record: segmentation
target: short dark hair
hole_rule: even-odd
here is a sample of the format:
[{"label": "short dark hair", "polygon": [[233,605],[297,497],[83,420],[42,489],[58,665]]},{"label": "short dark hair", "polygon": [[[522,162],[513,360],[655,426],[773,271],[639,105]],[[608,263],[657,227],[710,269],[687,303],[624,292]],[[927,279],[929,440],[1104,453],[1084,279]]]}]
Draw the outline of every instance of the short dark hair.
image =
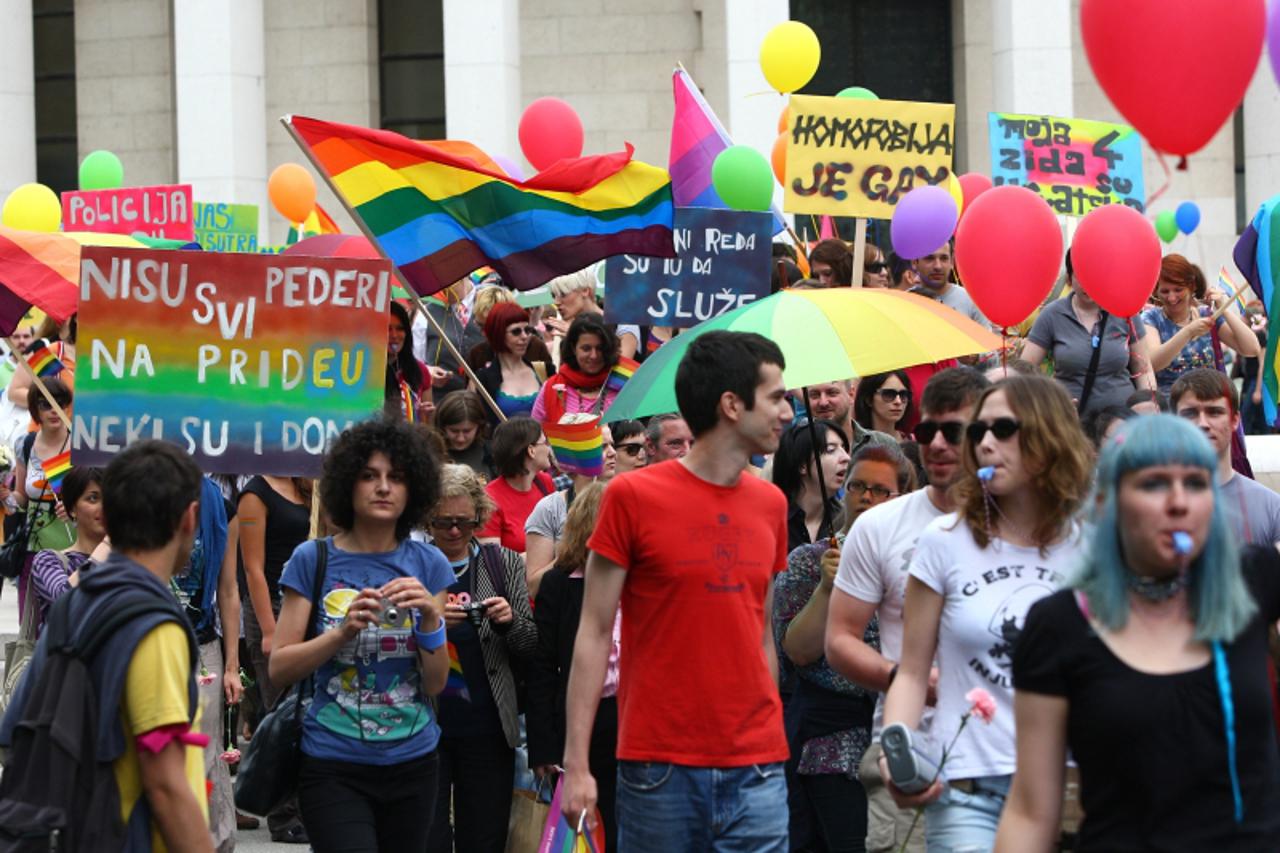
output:
[{"label": "short dark hair", "polygon": [[873,397],[890,377],[897,377],[907,391],[911,394],[900,422],[907,424],[911,424],[916,405],[915,394],[909,377],[903,370],[896,370],[883,373],[868,375],[860,379],[853,400],[853,417],[864,429],[873,429]]},{"label": "short dark hair", "polygon": [[833,434],[838,437],[845,450],[849,451],[849,441],[840,427],[831,420],[818,419],[813,421],[811,430],[808,422],[793,424],[784,431],[773,459],[772,472],[772,481],[783,493],[789,502],[795,503],[805,483],[805,477],[801,469],[812,467],[814,460],[814,434],[816,434],[820,455],[824,455],[829,435]]},{"label": "short dark hair", "polygon": [[576,370],[580,370],[575,351],[580,338],[585,334],[591,334],[599,337],[604,349],[605,369],[610,369],[618,363],[620,354],[617,337],[603,322],[599,314],[587,312],[575,318],[571,323],[560,345],[561,362]]},{"label": "short dark hair", "polygon": [[645,425],[638,420],[627,419],[607,423],[606,425],[610,427],[612,437],[615,444],[626,439],[636,435],[644,435],[645,431]]},{"label": "short dark hair", "polygon": [[1115,421],[1126,421],[1138,416],[1135,412],[1124,406],[1105,406],[1089,413],[1085,418],[1082,425],[1086,435],[1096,449],[1100,450],[1108,430]]},{"label": "short dark hair", "polygon": [[[65,410],[71,405],[74,396],[71,388],[61,379],[55,376],[41,380],[55,401]],[[46,398],[33,383],[29,390],[27,402],[27,408],[31,417],[36,423],[40,423],[39,411],[41,407],[47,406],[48,402]]]},{"label": "short dark hair", "polygon": [[1239,396],[1234,384],[1224,373],[1212,368],[1196,368],[1183,373],[1174,383],[1169,393],[1170,407],[1175,413],[1180,399],[1188,393],[1203,401],[1213,400],[1222,397],[1227,397],[1231,411],[1235,413],[1239,411]]},{"label": "short dark hair", "polygon": [[114,548],[124,551],[152,551],[163,547],[175,538],[184,513],[200,497],[202,474],[190,456],[174,444],[150,438],[131,445],[112,458],[102,475],[103,509],[106,529]]},{"label": "short dark hair", "polygon": [[1140,389],[1135,391],[1125,400],[1125,405],[1130,408],[1143,403],[1155,403],[1160,413],[1166,413],[1170,411],[1170,403],[1167,395],[1155,389]]},{"label": "short dark hair", "polygon": [[343,431],[332,444],[324,459],[320,491],[323,506],[338,527],[351,531],[355,523],[353,493],[359,478],[375,452],[385,453],[393,469],[403,472],[408,491],[406,506],[396,524],[395,534],[398,540],[404,540],[413,528],[421,523],[425,514],[437,501],[439,490],[439,463],[434,449],[423,430],[394,417],[380,416],[361,422]]},{"label": "short dark hair", "polygon": [[537,442],[542,432],[542,428],[538,421],[528,417],[513,417],[499,424],[494,432],[490,447],[490,453],[498,475],[505,477],[515,477],[524,474],[528,449]]},{"label": "short dark hair", "polygon": [[68,515],[72,515],[76,504],[90,486],[96,483],[101,488],[104,471],[101,467],[85,466],[73,466],[63,478],[58,498],[63,505]]},{"label": "short dark hair", "polygon": [[960,366],[942,370],[929,379],[920,398],[921,410],[936,414],[972,407],[982,392],[992,384],[982,372],[967,366]]},{"label": "short dark hair", "polygon": [[701,335],[689,345],[678,367],[675,380],[676,397],[679,410],[694,436],[698,437],[714,427],[719,419],[720,398],[727,391],[741,398],[747,410],[754,408],[755,390],[761,381],[760,370],[763,364],[773,364],[785,370],[785,358],[776,343],[756,333],[715,330]]}]

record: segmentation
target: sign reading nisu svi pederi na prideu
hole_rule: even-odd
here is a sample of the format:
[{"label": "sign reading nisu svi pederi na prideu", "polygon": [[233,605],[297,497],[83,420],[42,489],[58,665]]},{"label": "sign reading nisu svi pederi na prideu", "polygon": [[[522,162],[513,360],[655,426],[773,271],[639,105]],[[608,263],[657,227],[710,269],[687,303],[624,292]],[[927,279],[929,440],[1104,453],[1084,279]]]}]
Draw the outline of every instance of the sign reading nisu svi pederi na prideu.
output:
[{"label": "sign reading nisu svi pederi na prideu", "polygon": [[129,444],[149,437],[172,441],[191,453],[204,472],[316,476],[326,447],[341,430],[377,412],[383,404],[387,341],[387,313],[393,283],[387,260],[345,259],[87,247],[82,251],[72,458],[75,465],[101,465]]}]

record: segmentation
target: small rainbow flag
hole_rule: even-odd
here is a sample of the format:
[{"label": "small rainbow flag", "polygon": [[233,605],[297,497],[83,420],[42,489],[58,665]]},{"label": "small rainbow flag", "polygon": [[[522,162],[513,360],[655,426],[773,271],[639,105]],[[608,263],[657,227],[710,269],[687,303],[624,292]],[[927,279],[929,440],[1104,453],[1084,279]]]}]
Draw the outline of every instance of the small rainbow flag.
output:
[{"label": "small rainbow flag", "polygon": [[626,358],[621,358],[618,363],[611,371],[606,380],[606,393],[611,392],[618,393],[626,383],[634,374],[640,366],[636,361]]},{"label": "small rainbow flag", "polygon": [[543,430],[553,451],[559,468],[565,472],[594,477],[603,473],[603,441],[600,420],[596,416],[590,419],[571,423],[543,423]]},{"label": "small rainbow flag", "polygon": [[68,450],[44,461],[42,466],[48,487],[56,494],[60,494],[62,481],[68,471],[72,468],[71,457],[71,451]]},{"label": "small rainbow flag", "polygon": [[440,695],[457,698],[468,702],[472,701],[466,684],[457,648],[454,642],[448,641],[447,648],[449,659],[449,669],[445,686]]},{"label": "small rainbow flag", "polygon": [[63,370],[63,365],[54,352],[48,341],[41,339],[27,355],[27,362],[33,373],[37,376],[43,377],[57,374]]}]

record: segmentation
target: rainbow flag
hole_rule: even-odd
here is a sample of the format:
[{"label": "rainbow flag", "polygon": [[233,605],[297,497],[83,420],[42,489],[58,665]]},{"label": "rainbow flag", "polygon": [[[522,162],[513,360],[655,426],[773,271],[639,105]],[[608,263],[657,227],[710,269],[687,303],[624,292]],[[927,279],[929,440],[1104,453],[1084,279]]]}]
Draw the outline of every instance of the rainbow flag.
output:
[{"label": "rainbow flag", "polygon": [[558,467],[564,472],[594,477],[603,473],[603,439],[599,417],[572,423],[543,423],[543,430],[554,453]]},{"label": "rainbow flag", "polygon": [[[1276,286],[1280,276],[1280,194],[1264,202],[1251,222],[1239,238],[1233,250],[1233,261],[1250,285],[1253,291],[1262,302],[1270,319],[1280,317],[1280,294]],[[1274,426],[1277,422],[1277,402],[1280,397],[1280,331],[1270,329],[1265,352],[1261,358],[1261,377],[1265,418],[1268,424]]]},{"label": "rainbow flag", "polygon": [[463,673],[462,667],[456,645],[451,640],[447,644],[447,650],[449,658],[449,669],[445,686],[440,695],[454,697],[470,703],[471,699]]},{"label": "rainbow flag", "polygon": [[68,471],[72,468],[71,457],[71,451],[67,450],[62,453],[48,459],[41,463],[47,485],[56,494],[60,493],[62,481]]},{"label": "rainbow flag", "polygon": [[[675,106],[671,135],[668,168],[670,173],[675,204],[682,207],[728,208],[714,188],[711,177],[712,166],[719,153],[734,143],[690,76],[681,66],[673,71],[673,91]],[[774,234],[784,230],[786,224],[775,204],[772,210],[774,218]]]},{"label": "rainbow flag", "polygon": [[638,362],[627,358],[620,358],[619,362],[611,371],[606,380],[605,393],[611,392],[618,393],[639,367]]},{"label": "rainbow flag", "polygon": [[27,363],[35,375],[41,377],[55,375],[63,370],[64,366],[55,353],[47,340],[41,339],[27,352]]},{"label": "rainbow flag", "polygon": [[475,164],[475,160],[392,133],[292,116],[285,119],[340,195],[413,289],[423,296],[435,293],[485,264],[494,268],[507,285],[526,290],[604,258],[623,253],[674,258],[670,178],[664,170],[633,160],[630,145],[625,152],[563,161],[522,183],[500,171]]}]

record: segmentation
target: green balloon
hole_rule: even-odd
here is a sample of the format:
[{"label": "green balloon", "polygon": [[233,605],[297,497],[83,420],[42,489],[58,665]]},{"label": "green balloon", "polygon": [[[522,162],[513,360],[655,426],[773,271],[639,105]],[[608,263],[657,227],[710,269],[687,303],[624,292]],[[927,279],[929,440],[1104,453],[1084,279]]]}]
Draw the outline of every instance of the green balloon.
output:
[{"label": "green balloon", "polygon": [[766,211],[771,208],[774,185],[774,177],[768,161],[756,149],[743,145],[734,145],[723,150],[716,158],[712,167],[712,178],[713,186],[723,202],[730,208],[745,211]]},{"label": "green balloon", "polygon": [[866,88],[858,86],[843,88],[835,97],[869,100],[879,100],[878,95]]},{"label": "green balloon", "polygon": [[79,166],[79,186],[81,190],[91,190],[114,189],[123,186],[123,165],[115,154],[106,150],[95,150],[86,156]]},{"label": "green balloon", "polygon": [[1157,215],[1155,222],[1155,229],[1160,238],[1166,243],[1170,243],[1178,235],[1179,231],[1176,221],[1175,213],[1172,211],[1163,211]]}]

